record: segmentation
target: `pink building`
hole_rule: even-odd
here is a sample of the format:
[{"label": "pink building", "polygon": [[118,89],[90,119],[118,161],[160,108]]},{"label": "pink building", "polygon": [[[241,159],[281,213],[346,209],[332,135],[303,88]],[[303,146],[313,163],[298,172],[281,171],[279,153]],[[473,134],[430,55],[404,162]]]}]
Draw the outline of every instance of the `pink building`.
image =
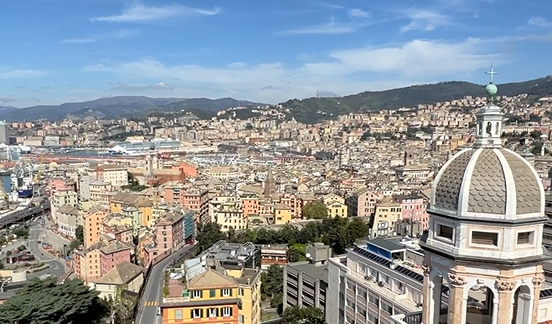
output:
[{"label": "pink building", "polygon": [[101,276],[103,276],[117,265],[123,262],[131,262],[131,248],[127,245],[117,241],[113,241],[113,242],[106,246],[101,248],[100,251]]},{"label": "pink building", "polygon": [[401,204],[401,220],[410,219],[414,221],[414,222],[419,221],[422,225],[423,229],[427,229],[428,227],[429,216],[426,209],[427,205],[426,200],[422,196],[416,195],[396,195],[392,197],[396,201]]},{"label": "pink building", "polygon": [[50,178],[48,181],[48,187],[50,190],[50,192],[66,191],[68,190],[75,191],[75,183],[72,179],[64,178]]}]

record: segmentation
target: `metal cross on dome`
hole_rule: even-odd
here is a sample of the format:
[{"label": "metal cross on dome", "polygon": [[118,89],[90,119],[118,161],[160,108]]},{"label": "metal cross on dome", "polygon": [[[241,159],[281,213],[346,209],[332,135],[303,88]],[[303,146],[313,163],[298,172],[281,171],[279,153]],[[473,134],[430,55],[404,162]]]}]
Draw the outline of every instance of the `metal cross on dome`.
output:
[{"label": "metal cross on dome", "polygon": [[490,81],[491,85],[493,83],[494,75],[498,74],[499,73],[494,71],[494,66],[495,65],[491,64],[490,71],[486,72],[484,72],[490,76]]}]

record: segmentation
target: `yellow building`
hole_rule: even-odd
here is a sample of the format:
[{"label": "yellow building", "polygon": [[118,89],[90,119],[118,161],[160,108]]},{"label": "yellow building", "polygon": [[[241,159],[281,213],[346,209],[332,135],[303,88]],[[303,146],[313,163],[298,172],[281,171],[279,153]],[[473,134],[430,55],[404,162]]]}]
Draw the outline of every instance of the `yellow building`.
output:
[{"label": "yellow building", "polygon": [[276,203],[273,208],[274,210],[274,224],[279,225],[285,224],[291,221],[292,217],[292,209],[288,205],[281,203]]},{"label": "yellow building", "polygon": [[188,260],[186,264],[186,281],[169,279],[168,286],[164,291],[168,293],[160,304],[162,323],[186,324],[191,323],[199,323],[260,324],[261,318],[260,292],[261,280],[259,267],[249,268],[260,262],[260,249],[249,243],[243,245],[227,243],[220,241],[196,259]]},{"label": "yellow building", "polygon": [[402,215],[401,204],[396,202],[388,201],[376,204],[371,231],[373,237],[390,236],[395,235],[396,229],[396,223],[400,220]]},{"label": "yellow building", "polygon": [[127,193],[123,192],[119,192],[111,197],[109,204],[110,211],[113,213],[124,213],[124,208],[133,207],[137,208],[140,212],[141,226],[151,226],[153,222],[152,211],[153,205],[153,201],[147,198],[137,194]]},{"label": "yellow building", "polygon": [[342,217],[347,217],[348,213],[348,208],[343,197],[333,193],[326,195],[323,199],[323,203],[325,204],[328,211],[328,217],[333,218],[337,216]]}]

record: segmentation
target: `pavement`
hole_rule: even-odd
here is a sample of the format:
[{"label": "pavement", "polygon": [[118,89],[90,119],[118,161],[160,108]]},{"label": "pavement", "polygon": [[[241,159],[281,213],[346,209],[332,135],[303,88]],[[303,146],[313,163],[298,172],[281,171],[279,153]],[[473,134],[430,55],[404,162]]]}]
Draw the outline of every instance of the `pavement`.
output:
[{"label": "pavement", "polygon": [[42,244],[38,244],[38,241],[43,241],[53,245],[50,241],[44,239],[44,238],[48,239],[48,232],[38,223],[33,223],[30,227],[29,239],[27,242],[28,249],[35,255],[36,260],[49,264],[51,267],[43,271],[37,272],[29,275],[29,277],[38,277],[49,274],[52,274],[59,278],[63,276],[68,270],[66,267],[65,262],[61,259],[53,256],[42,249]]},{"label": "pavement", "polygon": [[186,246],[172,254],[152,267],[148,279],[145,283],[143,294],[140,303],[135,320],[135,324],[155,324],[161,322],[161,317],[157,315],[157,309],[162,297],[162,293],[161,293],[164,282],[164,271],[170,264],[186,256],[186,254],[191,255],[195,245],[186,245]]}]

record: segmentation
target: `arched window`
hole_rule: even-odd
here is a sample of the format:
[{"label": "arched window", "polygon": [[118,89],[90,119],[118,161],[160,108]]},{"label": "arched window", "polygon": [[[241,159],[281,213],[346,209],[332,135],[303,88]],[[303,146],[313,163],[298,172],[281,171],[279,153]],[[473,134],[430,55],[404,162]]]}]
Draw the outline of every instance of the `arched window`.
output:
[{"label": "arched window", "polygon": [[486,128],[486,132],[488,135],[492,135],[492,123],[490,122],[488,122]]},{"label": "arched window", "polygon": [[500,125],[499,121],[498,123],[497,121],[496,124],[495,135],[499,135]]}]

